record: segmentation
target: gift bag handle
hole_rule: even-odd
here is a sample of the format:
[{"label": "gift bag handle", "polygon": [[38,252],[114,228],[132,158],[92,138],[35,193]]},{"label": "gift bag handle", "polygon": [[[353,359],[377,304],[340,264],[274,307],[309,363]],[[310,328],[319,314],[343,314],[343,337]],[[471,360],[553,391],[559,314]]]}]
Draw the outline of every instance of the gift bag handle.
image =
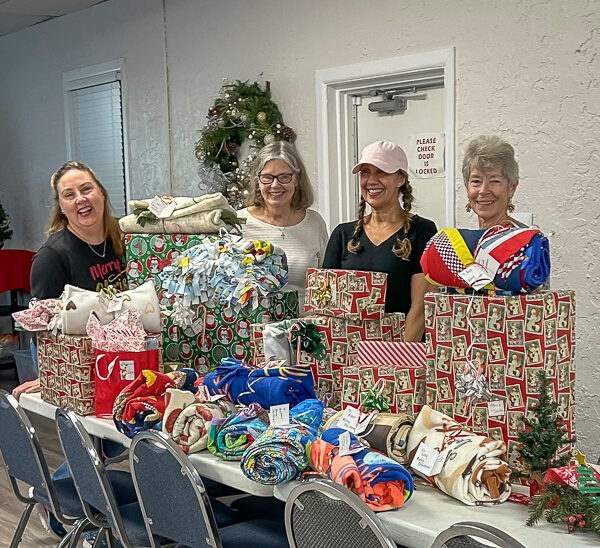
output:
[{"label": "gift bag handle", "polygon": [[98,367],[98,363],[100,359],[106,356],[106,354],[100,354],[96,357],[95,368],[96,374],[97,378],[98,378],[103,381],[107,381],[110,377],[111,376],[115,366],[116,362],[117,361],[119,357],[117,355],[113,361],[109,363],[108,369],[108,373],[106,377],[103,377],[100,373]]}]

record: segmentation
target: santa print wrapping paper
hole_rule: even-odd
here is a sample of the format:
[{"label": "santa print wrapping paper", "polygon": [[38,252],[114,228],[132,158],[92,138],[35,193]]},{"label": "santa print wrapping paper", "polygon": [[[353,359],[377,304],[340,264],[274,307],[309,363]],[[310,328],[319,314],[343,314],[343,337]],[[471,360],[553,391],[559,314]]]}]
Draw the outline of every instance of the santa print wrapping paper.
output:
[{"label": "santa print wrapping paper", "polygon": [[[206,312],[193,305],[194,314],[201,320],[192,326],[184,328],[174,323],[171,317],[161,315],[162,332],[164,337],[163,352],[165,362],[183,362],[189,364],[202,374],[212,370],[226,357],[249,360],[251,355],[250,342],[250,325],[254,323],[263,323],[298,317],[298,296],[296,291],[274,293],[260,298],[258,307],[253,310],[247,307],[236,313],[231,306],[219,303],[214,297],[206,303]],[[170,264],[171,259],[190,247],[200,244],[205,235],[167,234],[125,234],[129,286],[134,287],[151,278],[155,279],[160,304],[171,310],[178,296],[167,297],[165,289],[160,289],[162,284],[159,274],[165,264]]]},{"label": "santa print wrapping paper", "polygon": [[[360,340],[395,341],[401,341],[404,336],[404,323],[405,317],[403,313],[384,314],[381,319],[361,320],[351,320],[344,318],[325,316],[310,316],[301,318],[302,321],[315,324],[327,352],[326,358],[322,360],[316,360],[311,354],[301,351],[300,364],[311,364],[317,397],[321,398],[328,392],[333,394],[333,399],[328,405],[337,409],[341,408],[342,398],[342,374],[351,375],[358,373],[358,344]],[[253,364],[261,363],[265,360],[262,334],[265,323],[252,325]]]},{"label": "santa print wrapping paper", "polygon": [[386,398],[392,413],[405,413],[411,415],[417,414],[425,403],[426,385],[426,349],[424,343],[410,342],[359,341],[358,346],[358,360],[359,366],[357,371],[346,375],[342,369],[342,407],[359,403],[370,388],[383,379],[382,393]]},{"label": "santa print wrapping paper", "polygon": [[307,272],[306,285],[305,310],[312,314],[346,318],[355,320],[378,319],[384,315],[387,284],[387,274],[378,272],[321,269],[309,268]]},{"label": "santa print wrapping paper", "polygon": [[94,398],[95,394],[94,377],[94,352],[90,338],[83,336],[56,334],[46,331],[39,331],[37,337],[37,345],[39,373],[42,400],[58,406],[67,408],[80,415],[94,414]]},{"label": "santa print wrapping paper", "polygon": [[523,427],[519,419],[538,398],[537,372],[544,367],[549,383],[549,390],[559,406],[558,411],[565,421],[570,438],[574,436],[575,371],[574,362],[575,340],[575,291],[545,291],[531,294],[511,296],[464,295],[432,293],[425,295],[425,315],[427,359],[427,404],[463,423],[470,413],[465,409],[465,399],[458,398],[455,389],[455,380],[464,370],[467,357],[481,362],[494,400],[502,400],[504,412],[498,416],[492,415],[487,402],[477,403],[467,424],[476,432],[486,433],[492,438],[504,440],[507,446],[509,465],[515,465],[515,449],[518,431]]}]

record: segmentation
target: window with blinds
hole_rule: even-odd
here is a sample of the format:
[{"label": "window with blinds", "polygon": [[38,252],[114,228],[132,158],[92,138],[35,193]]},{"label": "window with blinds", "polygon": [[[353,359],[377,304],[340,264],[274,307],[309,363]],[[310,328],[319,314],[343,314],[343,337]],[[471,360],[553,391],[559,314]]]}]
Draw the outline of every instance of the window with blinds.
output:
[{"label": "window with blinds", "polygon": [[124,135],[123,105],[120,72],[112,71],[81,78],[66,79],[64,85],[67,119],[67,135],[69,159],[80,161],[88,165],[96,174],[108,193],[116,215],[120,217],[126,214],[127,194],[126,167]]}]

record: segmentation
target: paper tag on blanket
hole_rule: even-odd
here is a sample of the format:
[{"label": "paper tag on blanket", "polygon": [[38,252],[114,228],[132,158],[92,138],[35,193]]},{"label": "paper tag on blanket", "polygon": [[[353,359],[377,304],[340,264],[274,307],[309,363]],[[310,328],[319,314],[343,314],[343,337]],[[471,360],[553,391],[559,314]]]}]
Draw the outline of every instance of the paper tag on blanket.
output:
[{"label": "paper tag on blanket", "polygon": [[479,264],[475,263],[458,273],[459,278],[471,287],[477,290],[482,288],[492,282],[493,276],[491,277],[486,269]]},{"label": "paper tag on blanket", "polygon": [[346,430],[338,436],[339,456],[342,456],[354,454],[364,450],[366,448],[361,445],[361,446],[350,449],[351,440],[350,436],[350,432]]},{"label": "paper tag on blanket", "polygon": [[198,385],[197,398],[201,401],[211,401],[210,392],[209,394],[208,387],[205,385],[200,385],[199,387]]},{"label": "paper tag on blanket", "polygon": [[445,463],[449,449],[446,449],[441,452],[439,452],[439,453],[434,466],[432,470],[430,475],[432,476],[436,475],[440,473]]},{"label": "paper tag on blanket", "polygon": [[503,400],[496,400],[487,402],[489,416],[504,416],[505,413],[504,402]]},{"label": "paper tag on blanket", "polygon": [[500,264],[496,259],[492,257],[486,249],[480,248],[476,254],[475,261],[483,267],[487,272],[489,276],[493,279],[496,275],[500,266]]},{"label": "paper tag on blanket", "polygon": [[337,425],[337,427],[347,430],[350,432],[355,433],[356,430],[359,423],[360,416],[360,412],[358,408],[350,406],[345,408],[343,413]]},{"label": "paper tag on blanket", "polygon": [[440,454],[437,449],[429,446],[423,442],[421,442],[410,466],[415,470],[427,476],[433,475],[432,472],[436,467],[437,461]]},{"label": "paper tag on blanket", "polygon": [[175,201],[171,199],[170,201],[163,197],[155,196],[151,202],[149,206],[149,210],[155,215],[159,218],[166,218],[171,216],[175,209],[176,205]]},{"label": "paper tag on blanket", "polygon": [[123,306],[123,297],[121,296],[117,296],[110,300],[106,309],[108,313],[121,311],[121,310]]},{"label": "paper tag on blanket", "polygon": [[289,411],[289,404],[284,404],[280,405],[271,406],[269,413],[271,426],[278,427],[287,427],[291,426],[290,424]]}]

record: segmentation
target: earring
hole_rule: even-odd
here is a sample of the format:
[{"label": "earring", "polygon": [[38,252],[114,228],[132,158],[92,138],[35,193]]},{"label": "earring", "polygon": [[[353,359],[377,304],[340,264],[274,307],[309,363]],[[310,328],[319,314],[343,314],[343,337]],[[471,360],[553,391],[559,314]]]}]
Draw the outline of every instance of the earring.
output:
[{"label": "earring", "polygon": [[515,206],[512,202],[512,198],[509,198],[507,209],[509,213],[513,213],[515,210]]},{"label": "earring", "polygon": [[469,202],[465,205],[465,209],[467,213],[470,213],[472,210],[472,208]]}]

